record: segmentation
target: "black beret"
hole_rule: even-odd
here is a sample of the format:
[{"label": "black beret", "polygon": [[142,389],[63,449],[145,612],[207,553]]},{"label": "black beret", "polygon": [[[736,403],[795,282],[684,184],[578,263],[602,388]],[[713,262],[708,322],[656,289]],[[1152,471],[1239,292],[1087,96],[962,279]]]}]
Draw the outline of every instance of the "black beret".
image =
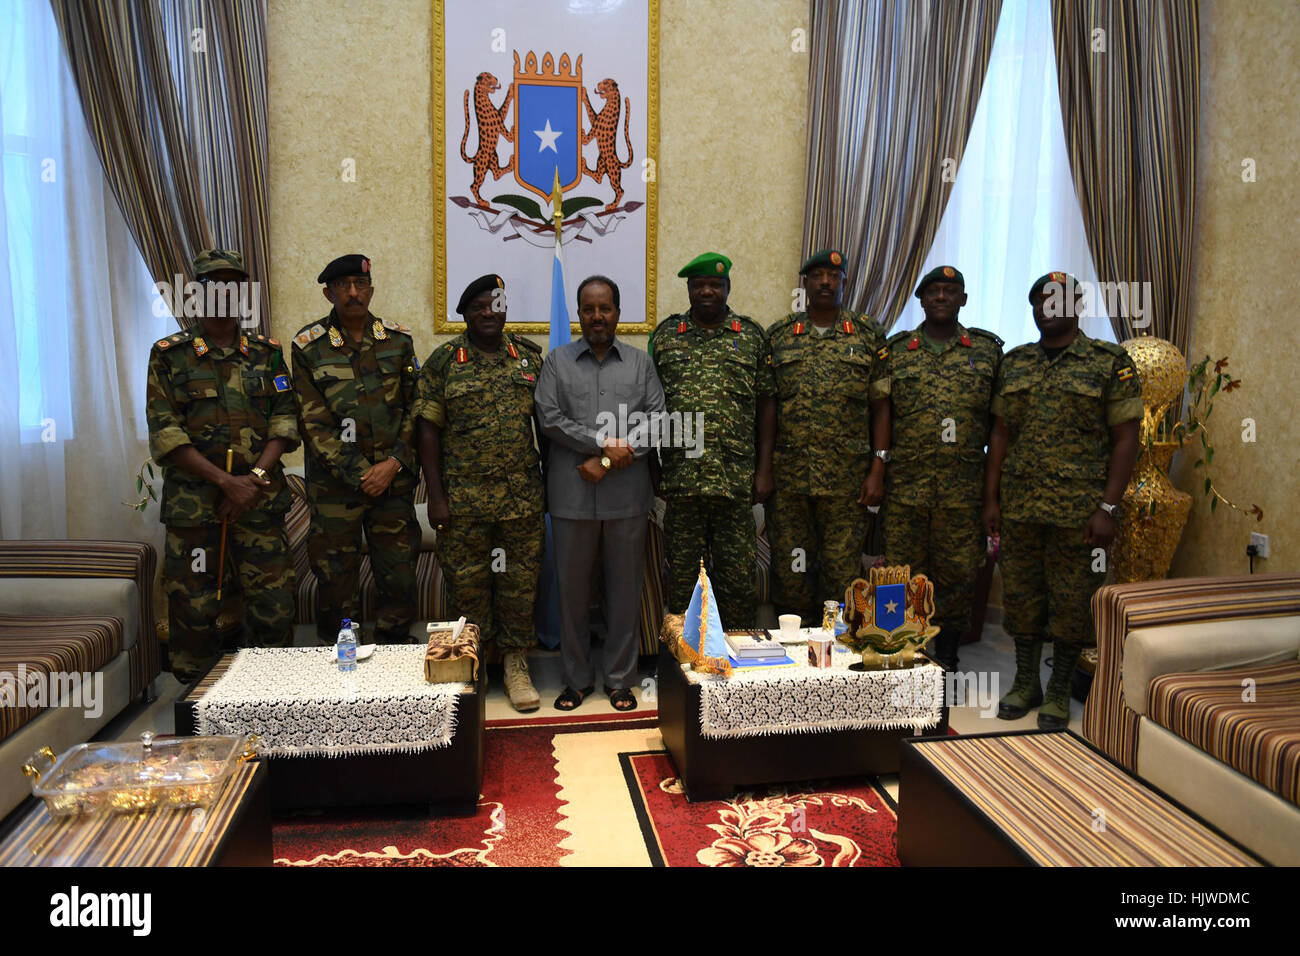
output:
[{"label": "black beret", "polygon": [[497,274],[486,274],[476,279],[468,285],[462,294],[457,304],[455,312],[463,316],[471,303],[476,297],[486,291],[500,288],[504,290],[504,280]]},{"label": "black beret", "polygon": [[845,269],[843,256],[838,250],[830,249],[823,249],[816,252],[805,261],[800,270],[800,275],[806,275],[815,268],[822,267],[833,267],[844,273]]},{"label": "black beret", "polygon": [[1078,288],[1078,279],[1062,271],[1052,271],[1038,278],[1031,287],[1028,296],[1031,305],[1035,296],[1049,283],[1056,283],[1062,286],[1063,291],[1068,287]]},{"label": "black beret", "polygon": [[349,254],[335,259],[328,264],[317,278],[317,282],[327,284],[337,278],[366,275],[370,277],[371,263],[368,257],[360,254]]},{"label": "black beret", "polygon": [[936,282],[954,282],[960,284],[964,290],[964,276],[954,267],[945,265],[934,268],[923,276],[915,291],[914,295],[919,298],[926,287]]}]

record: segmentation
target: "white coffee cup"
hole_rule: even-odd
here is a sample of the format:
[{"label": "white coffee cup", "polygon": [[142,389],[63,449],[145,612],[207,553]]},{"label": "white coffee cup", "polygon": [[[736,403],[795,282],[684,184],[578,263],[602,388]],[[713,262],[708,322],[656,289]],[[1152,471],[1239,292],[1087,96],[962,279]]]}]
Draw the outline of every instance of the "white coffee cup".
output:
[{"label": "white coffee cup", "polygon": [[793,614],[783,614],[779,616],[779,628],[781,633],[788,637],[792,637],[796,635],[800,628],[801,624],[801,619],[799,615]]}]

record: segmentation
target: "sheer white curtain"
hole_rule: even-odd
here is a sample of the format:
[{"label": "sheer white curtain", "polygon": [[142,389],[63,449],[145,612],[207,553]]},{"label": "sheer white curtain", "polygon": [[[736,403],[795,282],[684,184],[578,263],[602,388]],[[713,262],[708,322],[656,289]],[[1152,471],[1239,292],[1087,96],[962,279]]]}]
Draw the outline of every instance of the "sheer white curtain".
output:
[{"label": "sheer white curtain", "polygon": [[[1027,300],[1028,287],[1038,276],[1059,268],[1086,282],[1097,281],[1071,176],[1062,123],[1048,0],[1004,0],[988,71],[971,132],[941,224],[921,274],[946,263],[963,271],[969,301],[960,314],[963,324],[984,328],[1004,338],[1007,349],[1038,338]],[[1081,319],[1085,334],[1115,341],[1108,318]],[[925,317],[913,296],[894,330],[914,329]]]},{"label": "sheer white curtain", "polygon": [[49,5],[28,0],[0,0],[0,127],[3,131],[3,164],[0,168],[0,538],[96,537],[162,541],[155,505],[143,517],[120,504],[134,498],[134,474],[148,454],[144,409],[145,368],[151,342],[170,330],[172,319],[153,315],[153,284],[105,181],[102,166],[90,142]]}]

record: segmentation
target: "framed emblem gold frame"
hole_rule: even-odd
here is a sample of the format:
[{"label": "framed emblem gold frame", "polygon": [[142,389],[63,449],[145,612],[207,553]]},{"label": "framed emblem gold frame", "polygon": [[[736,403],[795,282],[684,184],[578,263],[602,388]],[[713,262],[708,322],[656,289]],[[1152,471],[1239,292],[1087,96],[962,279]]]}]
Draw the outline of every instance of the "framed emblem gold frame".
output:
[{"label": "framed emblem gold frame", "polygon": [[[458,333],[464,330],[464,322],[449,316],[454,297],[449,290],[447,254],[448,220],[446,126],[446,0],[432,0],[431,61],[433,94],[431,108],[432,127],[435,303],[434,333]],[[657,172],[659,136],[659,0],[647,0],[646,40],[647,48],[646,105],[646,157],[654,161],[654,175],[645,183],[645,321],[620,323],[620,333],[649,334],[656,326],[657,240]],[[550,322],[507,321],[507,330],[522,333],[549,334]],[[571,299],[579,279],[568,273],[566,264],[566,295]],[[641,162],[635,162],[625,172],[641,177]],[[570,334],[579,335],[579,325],[573,322]]]}]

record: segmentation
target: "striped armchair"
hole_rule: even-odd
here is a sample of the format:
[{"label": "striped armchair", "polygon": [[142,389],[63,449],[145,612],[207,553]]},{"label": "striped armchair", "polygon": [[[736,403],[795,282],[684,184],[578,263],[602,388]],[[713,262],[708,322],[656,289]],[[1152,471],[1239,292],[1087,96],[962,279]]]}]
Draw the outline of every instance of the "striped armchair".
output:
[{"label": "striped armchair", "polygon": [[1083,729],[1088,739],[1120,763],[1205,818],[1267,860],[1284,865],[1300,865],[1300,574],[1284,573],[1233,577],[1176,579],[1105,586],[1092,599],[1098,654],[1097,671],[1084,712]]},{"label": "striped armchair", "polygon": [[[19,770],[33,752],[47,745],[58,753],[92,737],[133,699],[148,690],[162,666],[153,605],[156,554],[151,545],[134,542],[72,540],[30,541],[0,541],[0,817],[9,812],[30,792]],[[34,682],[41,695],[18,690],[18,682]],[[51,706],[53,697],[66,695],[63,706]]]}]

